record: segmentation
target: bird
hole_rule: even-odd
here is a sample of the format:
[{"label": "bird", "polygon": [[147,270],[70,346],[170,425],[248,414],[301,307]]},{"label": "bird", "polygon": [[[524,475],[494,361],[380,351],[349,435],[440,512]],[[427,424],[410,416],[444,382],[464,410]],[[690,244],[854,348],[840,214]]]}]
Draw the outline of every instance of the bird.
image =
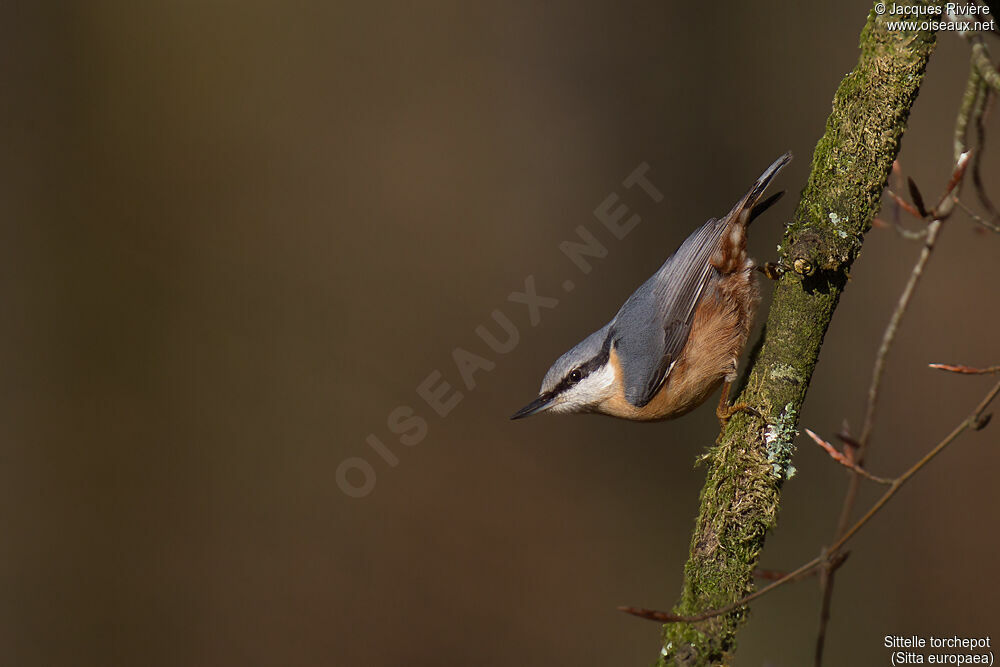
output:
[{"label": "bird", "polygon": [[699,406],[722,385],[723,389],[717,411],[720,420],[726,421],[741,407],[728,405],[729,388],[737,376],[738,360],[748,338],[759,299],[755,262],[746,255],[746,231],[752,221],[781,197],[783,191],[760,201],[773,178],[793,158],[789,151],[773,162],[723,218],[712,218],[696,229],[646,282],[636,289],[607,324],[595,331],[556,360],[545,375],[536,398],[510,417],[515,420],[540,413],[597,413],[634,421],[660,421],[679,417]]}]

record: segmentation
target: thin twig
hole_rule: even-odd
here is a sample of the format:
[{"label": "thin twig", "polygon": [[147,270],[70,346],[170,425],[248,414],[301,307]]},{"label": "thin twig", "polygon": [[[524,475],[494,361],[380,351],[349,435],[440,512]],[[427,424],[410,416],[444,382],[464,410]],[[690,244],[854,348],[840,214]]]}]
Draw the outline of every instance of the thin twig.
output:
[{"label": "thin twig", "polygon": [[865,526],[902,487],[911,478],[952,443],[957,437],[970,428],[975,429],[980,422],[985,410],[1000,392],[1000,382],[997,382],[973,411],[942,440],[918,461],[902,474],[894,480],[892,484],[873,506],[830,547],[821,554],[781,578],[729,605],[692,616],[684,616],[645,608],[622,606],[619,610],[639,617],[664,623],[674,623],[678,622],[695,623],[725,614],[740,608],[779,587],[811,572],[823,563],[834,558],[829,554],[836,554],[859,530]]},{"label": "thin twig", "polygon": [[[786,577],[789,573],[786,571],[759,569],[754,569],[754,577],[771,581],[775,581]],[[812,575],[814,572],[808,572],[798,575],[797,579],[802,579]]]},{"label": "thin twig", "polygon": [[[832,596],[825,595],[821,604],[820,623],[815,646],[814,659],[816,665],[821,665],[825,642],[826,630],[830,616]],[[836,572],[846,560],[850,552],[842,552],[824,560],[822,567],[818,568],[821,573],[821,589],[826,590],[832,590]]]},{"label": "thin twig", "polygon": [[[886,192],[893,201],[891,225],[900,236],[908,240],[922,240],[926,235],[926,228],[918,230],[910,230],[902,225],[900,211],[905,210],[912,216],[922,219],[917,209],[895,194],[892,183],[894,180],[897,186],[903,184],[904,180],[898,160],[894,160],[890,174],[890,185],[886,188]],[[889,225],[878,218],[873,218],[873,226],[878,226],[878,222]]]},{"label": "thin twig", "polygon": [[[978,430],[984,425],[983,412],[1000,391],[1000,382],[998,382],[968,418],[958,426],[943,440],[913,466],[893,481],[890,487],[868,512],[836,541],[826,553],[835,553],[890,500],[909,479],[939,454],[964,431],[970,428]],[[830,614],[835,567],[824,564],[821,580],[823,594],[819,626],[814,654],[816,667],[821,667],[826,631]]]},{"label": "thin twig", "polygon": [[980,38],[972,44],[972,60],[979,74],[986,83],[995,91],[1000,92],[1000,75],[995,64],[993,63],[985,44]]},{"label": "thin twig", "polygon": [[[893,221],[892,227],[901,237],[907,240],[918,241],[926,237],[927,229],[925,228],[918,230],[911,230],[906,228],[896,220]],[[879,223],[887,226],[889,224],[879,218],[875,218],[873,221],[873,226],[880,226]]]},{"label": "thin twig", "polygon": [[[980,170],[986,136],[985,121],[990,111],[994,94],[988,87],[987,82],[983,81],[981,92],[976,101],[972,113],[972,119],[975,123],[976,135],[976,154],[972,167],[972,176],[973,184],[977,197],[982,205],[994,221],[1000,220],[1000,213],[987,194]],[[975,43],[983,47],[978,50],[974,44],[972,55],[972,68],[978,68],[977,59],[977,53],[985,55],[985,48],[980,37]],[[981,69],[978,74],[983,74]]]},{"label": "thin twig", "polygon": [[824,653],[826,632],[830,616],[830,612],[832,603],[832,594],[827,593],[833,590],[833,585],[835,577],[835,572],[828,568],[821,568],[821,589],[824,593],[821,601],[819,625],[817,633],[814,651],[814,663],[815,667],[821,667]]},{"label": "thin twig", "polygon": [[927,366],[935,369],[962,374],[976,374],[976,375],[1000,373],[1000,365],[983,368],[979,368],[962,365],[953,365],[936,363],[932,363]]},{"label": "thin twig", "polygon": [[955,197],[955,203],[975,222],[984,228],[995,233],[1000,233],[1000,226],[992,223],[984,219],[973,211],[962,201],[957,197]]},{"label": "thin twig", "polygon": [[891,190],[886,190],[886,192],[898,206],[917,219],[922,219],[925,217],[919,213],[918,209]]},{"label": "thin twig", "polygon": [[877,502],[869,509],[867,513],[848,530],[829,548],[828,552],[834,552],[849,541],[895,494],[904,484],[953,442],[960,435],[967,429],[976,429],[986,409],[1000,391],[1000,381],[993,387],[970,415],[957,426],[950,433],[922,458],[896,479],[890,487]]},{"label": "thin twig", "polygon": [[827,452],[834,461],[862,476],[874,482],[885,485],[891,485],[893,480],[876,476],[861,467],[856,463],[848,459],[844,454],[840,452],[831,444],[823,439],[811,430],[806,427],[805,431],[815,442]]},{"label": "thin twig", "polygon": [[956,119],[956,125],[954,135],[954,160],[958,160],[961,154],[967,150],[967,141],[968,125],[977,101],[981,95],[986,94],[985,85],[976,66],[972,64],[969,69],[969,75],[966,87],[962,100],[959,113]]},{"label": "thin twig", "polygon": [[[929,232],[928,227],[921,230],[909,230],[903,227],[899,220],[899,210],[902,209],[917,219],[924,220],[931,218],[943,220],[951,215],[954,206],[958,203],[952,194],[961,183],[964,177],[972,151],[965,150],[959,154],[950,179],[937,205],[928,212],[919,189],[911,178],[906,178],[905,182],[914,203],[910,204],[894,192],[891,188],[887,188],[886,192],[896,205],[893,216],[895,229],[905,238],[912,240],[918,240],[926,237]],[[894,160],[892,174],[902,181],[902,176],[898,162]],[[873,226],[886,223],[878,218],[873,218]]]},{"label": "thin twig", "polygon": [[973,150],[970,149],[962,153],[957,159],[950,178],[938,203],[930,213],[931,216],[940,220],[946,220],[952,213],[954,208],[955,202],[952,196],[961,183],[968,167]]},{"label": "thin twig", "polygon": [[731,612],[766,594],[771,591],[804,575],[812,572],[821,561],[821,557],[816,557],[783,577],[731,604],[723,607],[691,616],[682,616],[666,612],[643,608],[620,606],[618,610],[640,617],[665,623],[683,622],[692,623],[702,621]]}]

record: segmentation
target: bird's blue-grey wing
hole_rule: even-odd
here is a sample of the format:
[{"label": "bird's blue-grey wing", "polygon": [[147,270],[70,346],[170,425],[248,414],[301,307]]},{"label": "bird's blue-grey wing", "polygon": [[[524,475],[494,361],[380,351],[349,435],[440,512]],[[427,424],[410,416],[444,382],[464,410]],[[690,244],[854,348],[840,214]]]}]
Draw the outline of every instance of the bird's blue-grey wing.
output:
[{"label": "bird's blue-grey wing", "polygon": [[719,247],[721,237],[727,228],[728,217],[721,220],[712,218],[693,233],[666,261],[657,272],[628,299],[615,317],[612,327],[612,341],[617,351],[623,374],[625,399],[637,407],[644,407],[661,388],[687,340],[696,308],[701,299],[713,291],[720,275],[709,260]]},{"label": "bird's blue-grey wing", "polygon": [[[713,291],[719,274],[710,261],[730,223],[746,226],[754,216],[755,208],[771,180],[792,158],[787,152],[772,163],[724,218],[710,220],[693,233],[650,279],[631,296],[616,316],[613,327],[613,340],[623,370],[626,400],[639,407],[646,405],[662,386],[685,344],[689,335],[695,310],[700,300]],[[762,210],[775,200],[762,203]]]}]

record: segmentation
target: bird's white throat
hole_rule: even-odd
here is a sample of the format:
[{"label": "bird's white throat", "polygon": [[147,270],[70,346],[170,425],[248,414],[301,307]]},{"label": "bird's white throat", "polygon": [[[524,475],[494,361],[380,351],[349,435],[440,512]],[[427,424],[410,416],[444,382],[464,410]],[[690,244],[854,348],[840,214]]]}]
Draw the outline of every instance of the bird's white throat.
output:
[{"label": "bird's white throat", "polygon": [[615,369],[611,363],[605,363],[604,365],[596,369],[576,384],[570,387],[555,397],[549,410],[555,413],[585,412],[613,396],[616,391],[617,379]]}]

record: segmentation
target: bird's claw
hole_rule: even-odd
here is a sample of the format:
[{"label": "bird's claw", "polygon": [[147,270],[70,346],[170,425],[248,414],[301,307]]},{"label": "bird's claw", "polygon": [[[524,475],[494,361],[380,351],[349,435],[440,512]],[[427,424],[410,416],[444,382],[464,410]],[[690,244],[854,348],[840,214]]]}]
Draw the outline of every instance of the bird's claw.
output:
[{"label": "bird's claw", "polygon": [[742,412],[757,418],[763,421],[768,422],[764,415],[747,403],[725,404],[720,403],[717,408],[716,413],[722,427],[725,428],[731,418],[738,413]]},{"label": "bird's claw", "polygon": [[760,266],[756,267],[764,276],[771,280],[778,280],[788,269],[788,267],[780,263],[767,262]]}]

